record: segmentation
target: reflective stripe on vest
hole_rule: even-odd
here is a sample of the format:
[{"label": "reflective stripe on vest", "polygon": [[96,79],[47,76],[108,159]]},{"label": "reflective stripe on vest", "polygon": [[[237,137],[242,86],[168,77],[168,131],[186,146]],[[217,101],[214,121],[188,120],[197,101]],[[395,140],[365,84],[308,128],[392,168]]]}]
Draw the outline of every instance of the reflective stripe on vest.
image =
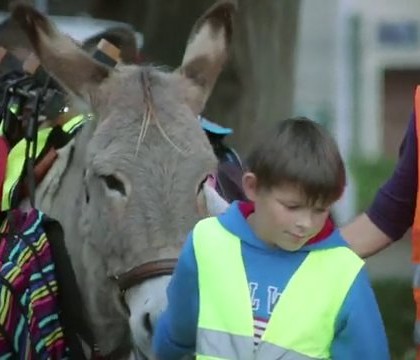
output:
[{"label": "reflective stripe on vest", "polygon": [[341,247],[310,252],[299,268],[290,280],[275,306],[261,342],[255,351],[254,344],[254,330],[251,300],[244,264],[242,259],[240,239],[224,229],[216,218],[209,218],[199,222],[193,230],[193,243],[198,269],[199,297],[199,310],[197,340],[196,344],[197,360],[222,359],[238,360],[271,359],[299,360],[310,359],[330,359],[330,348],[334,335],[336,318],[350,287],[363,265],[363,261],[347,247]]},{"label": "reflective stripe on vest", "polygon": [[[22,139],[9,151],[5,179],[3,186],[3,195],[1,203],[1,211],[9,210],[11,206],[13,194],[22,174],[25,162],[26,140]],[[37,143],[36,156],[37,158],[44,148],[47,142],[49,136],[53,128],[49,127],[38,131],[37,138]],[[70,134],[84,124],[84,115],[78,115],[71,119],[62,126],[63,131]]]},{"label": "reflective stripe on vest", "polygon": [[[416,306],[416,320],[414,332],[414,340],[417,345],[420,345],[420,156],[420,91],[420,86],[417,86],[415,94],[415,124],[417,144],[417,173],[418,179],[416,199],[416,205],[413,225],[412,226],[412,260],[415,265],[415,269],[413,283],[414,291],[414,298]],[[417,350],[417,359],[420,359],[420,352]]]}]

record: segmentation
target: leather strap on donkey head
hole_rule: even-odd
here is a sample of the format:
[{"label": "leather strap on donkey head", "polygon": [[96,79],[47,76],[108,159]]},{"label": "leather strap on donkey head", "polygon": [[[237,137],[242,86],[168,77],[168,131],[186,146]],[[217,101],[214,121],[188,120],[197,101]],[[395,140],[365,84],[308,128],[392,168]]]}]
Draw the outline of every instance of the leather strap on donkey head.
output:
[{"label": "leather strap on donkey head", "polygon": [[177,259],[162,259],[145,263],[136,267],[135,267],[123,274],[114,276],[113,278],[117,283],[120,290],[122,294],[126,291],[132,287],[140,284],[146,280],[156,277],[166,275],[172,275],[172,274],[177,262]]}]

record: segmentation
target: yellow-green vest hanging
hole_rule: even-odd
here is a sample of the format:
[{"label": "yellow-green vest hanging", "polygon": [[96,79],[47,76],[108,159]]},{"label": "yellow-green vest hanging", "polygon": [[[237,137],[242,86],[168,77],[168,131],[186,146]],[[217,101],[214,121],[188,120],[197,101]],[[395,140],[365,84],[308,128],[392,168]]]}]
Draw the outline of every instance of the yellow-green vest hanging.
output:
[{"label": "yellow-green vest hanging", "polygon": [[265,332],[258,347],[254,347],[254,336],[253,317],[250,294],[241,252],[240,239],[226,230],[216,218],[209,218],[199,222],[193,230],[193,243],[198,269],[199,299],[199,310],[196,349],[196,360],[263,360],[281,359],[285,360],[330,359],[330,348],[334,337],[335,321],[350,288],[363,265],[363,261],[347,247],[340,247],[310,252],[299,268],[290,280],[275,306]]},{"label": "yellow-green vest hanging", "polygon": [[[11,206],[13,194],[23,171],[25,162],[26,140],[22,139],[11,149],[8,155],[5,180],[3,186],[3,198],[1,199],[0,210],[3,211],[9,210]],[[84,115],[77,115],[62,125],[62,130],[66,133],[71,134],[77,130],[81,126],[83,126],[86,121]],[[49,136],[52,130],[52,127],[48,127],[39,130],[37,136],[37,145],[36,158],[40,155],[46,144]]]}]

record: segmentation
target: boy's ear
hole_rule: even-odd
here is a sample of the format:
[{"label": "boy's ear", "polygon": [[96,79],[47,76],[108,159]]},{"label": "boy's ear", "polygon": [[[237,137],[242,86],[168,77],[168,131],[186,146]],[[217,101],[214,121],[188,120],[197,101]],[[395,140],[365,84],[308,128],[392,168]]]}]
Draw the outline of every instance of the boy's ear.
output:
[{"label": "boy's ear", "polygon": [[254,202],[256,198],[257,190],[257,179],[255,174],[251,172],[245,172],[242,178],[242,185],[244,192],[246,196],[249,200]]}]

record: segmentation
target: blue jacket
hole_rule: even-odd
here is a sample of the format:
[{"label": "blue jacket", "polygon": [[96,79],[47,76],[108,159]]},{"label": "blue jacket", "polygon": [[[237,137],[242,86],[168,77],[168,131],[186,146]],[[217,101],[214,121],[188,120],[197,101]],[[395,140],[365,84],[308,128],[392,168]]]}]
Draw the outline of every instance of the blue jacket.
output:
[{"label": "blue jacket", "polygon": [[[309,252],[313,249],[347,246],[337,229],[327,238],[317,243],[305,246],[295,253],[269,247],[256,236],[243,216],[235,201],[224,215],[219,216],[219,220],[224,227],[241,239],[243,257],[253,304],[254,318],[269,319],[272,310],[278,298],[291,277],[301,264]],[[159,318],[153,340],[154,351],[159,360],[171,360],[180,359],[185,355],[194,353],[197,327],[199,298],[196,260],[191,235],[190,234],[183,248],[175,271],[167,290],[168,306]],[[362,269],[356,278],[344,302],[336,322],[336,335],[332,345],[331,353],[334,360],[352,360],[356,359],[385,360],[390,359],[387,340],[381,316],[371,287],[365,269]],[[310,298],[307,305],[310,307]]]}]

